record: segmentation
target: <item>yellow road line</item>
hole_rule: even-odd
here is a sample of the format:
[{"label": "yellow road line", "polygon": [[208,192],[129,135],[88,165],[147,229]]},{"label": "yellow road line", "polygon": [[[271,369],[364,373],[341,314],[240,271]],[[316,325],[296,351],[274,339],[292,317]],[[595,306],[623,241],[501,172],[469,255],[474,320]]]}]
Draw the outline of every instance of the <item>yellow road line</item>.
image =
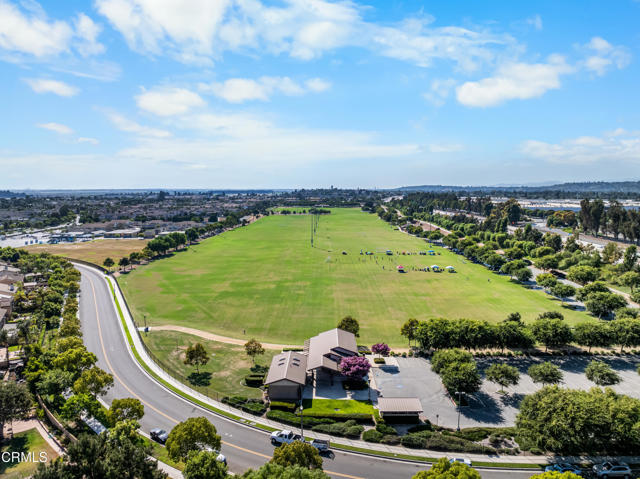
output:
[{"label": "yellow road line", "polygon": [[[94,301],[99,338],[104,358],[111,373],[114,377],[124,388],[144,405],[176,424],[181,422],[166,414],[145,401],[127,386],[114,370],[109,360],[104,343],[102,333],[100,319],[97,304],[97,298],[93,282],[89,276],[88,278],[92,291]],[[267,459],[271,459],[271,456],[266,455],[222,440],[222,444]],[[349,479],[366,479],[361,477],[330,471],[324,471],[325,473]]]}]

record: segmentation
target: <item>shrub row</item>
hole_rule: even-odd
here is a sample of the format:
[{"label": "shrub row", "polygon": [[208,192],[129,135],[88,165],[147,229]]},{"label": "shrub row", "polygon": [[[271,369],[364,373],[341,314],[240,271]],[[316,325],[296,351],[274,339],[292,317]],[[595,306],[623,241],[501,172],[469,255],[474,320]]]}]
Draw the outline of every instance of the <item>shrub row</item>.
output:
[{"label": "shrub row", "polygon": [[356,439],[359,439],[365,427],[357,424],[356,420],[350,420],[342,423],[326,424],[317,425],[312,427],[312,431],[338,436]]},{"label": "shrub row", "polygon": [[[300,424],[300,416],[287,411],[275,410],[271,410],[266,413],[267,418],[287,424],[297,426]],[[335,423],[334,419],[326,418],[309,417],[305,415],[303,421],[303,425],[306,427],[312,427],[321,424],[331,424]]]},{"label": "shrub row", "polygon": [[266,406],[261,399],[249,399],[245,397],[240,396],[236,396],[230,397],[226,396],[221,399],[221,402],[240,409],[244,411],[252,414],[261,415],[266,411]]},{"label": "shrub row", "polygon": [[418,433],[412,433],[402,437],[401,440],[402,445],[409,448],[422,448],[434,450],[445,451],[473,453],[496,453],[495,448],[481,445],[457,436],[448,435],[426,430]]},{"label": "shrub row", "polygon": [[358,422],[372,422],[373,420],[372,414],[362,413],[338,413],[340,412],[332,413],[311,413],[309,414],[305,412],[304,415],[306,419],[306,417],[319,418],[329,418],[334,420],[345,421],[354,420]]},{"label": "shrub row", "polygon": [[386,364],[386,360],[384,358],[380,357],[376,357],[375,359],[374,357],[374,363],[377,364]]},{"label": "shrub row", "polygon": [[246,386],[251,387],[259,387],[263,385],[265,376],[263,375],[265,374],[250,374],[246,376],[245,375],[244,381]]},{"label": "shrub row", "polygon": [[294,412],[297,406],[295,402],[279,401],[271,401],[270,404],[270,409],[275,410],[283,410],[287,411]]}]

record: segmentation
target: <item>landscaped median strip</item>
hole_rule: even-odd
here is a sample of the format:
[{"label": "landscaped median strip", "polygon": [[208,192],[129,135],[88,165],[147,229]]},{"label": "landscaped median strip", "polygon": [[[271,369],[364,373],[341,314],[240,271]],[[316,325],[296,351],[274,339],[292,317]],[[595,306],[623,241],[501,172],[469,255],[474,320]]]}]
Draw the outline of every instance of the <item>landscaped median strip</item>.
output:
[{"label": "landscaped median strip", "polygon": [[[136,360],[145,371],[164,386],[176,394],[214,413],[232,420],[266,432],[272,432],[278,429],[248,420],[212,406],[211,405],[192,396],[171,384],[156,373],[141,357],[136,348],[113,286],[112,282],[106,278],[122,325],[126,335],[127,341]],[[358,447],[332,442],[332,448],[349,452],[405,461],[428,463],[437,462],[438,458],[401,454],[385,451],[381,451]],[[491,462],[474,461],[474,465],[479,467],[523,469],[540,469],[543,464],[525,463]]]}]

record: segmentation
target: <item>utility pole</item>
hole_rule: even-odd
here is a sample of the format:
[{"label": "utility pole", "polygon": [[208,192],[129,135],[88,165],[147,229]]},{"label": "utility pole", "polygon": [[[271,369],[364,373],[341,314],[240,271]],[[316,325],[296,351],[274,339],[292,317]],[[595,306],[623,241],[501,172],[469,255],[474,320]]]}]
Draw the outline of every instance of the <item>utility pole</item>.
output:
[{"label": "utility pole", "polygon": [[301,436],[304,443],[303,419],[303,401],[301,397],[300,402],[300,424]]}]

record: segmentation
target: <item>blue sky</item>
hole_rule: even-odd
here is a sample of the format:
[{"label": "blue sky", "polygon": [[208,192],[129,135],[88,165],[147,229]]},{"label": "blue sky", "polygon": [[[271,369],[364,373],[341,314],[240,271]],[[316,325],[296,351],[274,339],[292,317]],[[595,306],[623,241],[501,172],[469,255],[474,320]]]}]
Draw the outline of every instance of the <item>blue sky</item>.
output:
[{"label": "blue sky", "polygon": [[543,182],[640,179],[640,66],[640,1],[605,1],[465,2],[282,0],[106,0],[62,2],[0,0],[0,82],[3,91],[0,154],[0,188],[124,188],[147,187],[204,188],[387,187],[421,184],[529,184]]}]

